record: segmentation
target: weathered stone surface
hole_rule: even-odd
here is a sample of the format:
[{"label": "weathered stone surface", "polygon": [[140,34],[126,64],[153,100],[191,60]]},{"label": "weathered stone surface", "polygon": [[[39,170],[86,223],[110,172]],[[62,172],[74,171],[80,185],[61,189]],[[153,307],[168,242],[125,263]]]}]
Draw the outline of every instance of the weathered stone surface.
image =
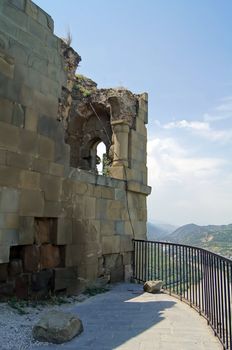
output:
[{"label": "weathered stone surface", "polygon": [[8,274],[8,264],[0,264],[0,282],[5,282],[7,280]]},{"label": "weathered stone surface", "polygon": [[40,259],[41,269],[51,268],[56,267],[59,265],[61,260],[59,248],[58,246],[54,246],[50,244],[42,244],[40,248]]},{"label": "weathered stone surface", "polygon": [[9,262],[8,269],[9,275],[10,277],[14,277],[22,273],[23,269],[23,267],[22,260],[20,259],[13,259]]},{"label": "weathered stone surface", "polygon": [[54,231],[56,231],[56,226],[57,222],[56,219],[48,218],[36,218],[35,221],[35,241],[37,244],[50,243],[54,234]]},{"label": "weathered stone surface", "polygon": [[32,273],[31,278],[31,287],[33,294],[35,293],[38,297],[41,296],[41,297],[47,295],[53,288],[53,272],[51,269],[47,269],[42,271]]},{"label": "weathered stone surface", "polygon": [[28,298],[29,290],[29,285],[30,281],[29,274],[23,274],[19,276],[15,279],[15,293],[16,297],[20,298],[21,299],[26,299]]},{"label": "weathered stone surface", "polygon": [[22,250],[22,255],[24,270],[26,272],[34,272],[39,270],[40,264],[40,251],[39,246],[35,245],[27,245],[29,246],[24,246]]},{"label": "weathered stone surface", "polygon": [[146,281],[144,284],[143,288],[145,292],[152,293],[156,293],[160,292],[160,291],[162,287],[163,281],[159,280],[149,280],[151,281]]},{"label": "weathered stone surface", "polygon": [[70,340],[74,337],[80,334],[83,330],[83,326],[81,320],[74,315],[70,313],[66,313],[61,311],[50,311],[42,317],[38,323],[34,326],[33,331],[33,336],[36,340],[44,342],[48,342],[52,343],[59,344],[66,342]]}]

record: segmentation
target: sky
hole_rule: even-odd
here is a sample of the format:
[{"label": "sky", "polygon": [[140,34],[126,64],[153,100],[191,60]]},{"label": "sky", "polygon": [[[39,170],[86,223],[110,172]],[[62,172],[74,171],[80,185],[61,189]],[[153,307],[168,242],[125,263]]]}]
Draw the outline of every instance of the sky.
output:
[{"label": "sky", "polygon": [[148,219],[152,221],[177,225],[192,223],[203,225],[212,224],[227,224],[232,222],[232,44],[231,36],[232,30],[232,0],[110,0],[90,0],[86,1],[72,0],[35,0],[34,2],[51,15],[55,22],[55,33],[60,37],[66,37],[69,29],[72,35],[72,46],[82,57],[78,72],[91,78],[98,83],[98,87],[116,87],[123,86],[136,93],[149,92],[148,155],[149,183],[152,187],[152,193],[148,199]]}]

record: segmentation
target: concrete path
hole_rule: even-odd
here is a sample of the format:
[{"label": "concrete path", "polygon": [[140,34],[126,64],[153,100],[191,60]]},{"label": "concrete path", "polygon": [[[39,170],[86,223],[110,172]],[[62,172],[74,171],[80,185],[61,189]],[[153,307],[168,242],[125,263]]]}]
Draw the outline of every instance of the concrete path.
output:
[{"label": "concrete path", "polygon": [[113,287],[111,291],[91,298],[69,310],[77,314],[82,319],[84,327],[84,332],[80,336],[65,344],[61,345],[53,345],[36,347],[37,350],[65,349],[70,350],[110,350],[114,349],[121,350],[209,350],[222,350],[221,346],[204,319],[196,312],[187,305],[165,294],[158,294],[154,295],[143,292],[141,285],[131,284],[120,284]]}]

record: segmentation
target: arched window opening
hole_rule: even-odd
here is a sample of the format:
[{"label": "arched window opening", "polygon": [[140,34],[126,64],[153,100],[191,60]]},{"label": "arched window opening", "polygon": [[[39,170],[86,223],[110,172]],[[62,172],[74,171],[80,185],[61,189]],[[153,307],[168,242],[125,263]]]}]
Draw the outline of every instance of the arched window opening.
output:
[{"label": "arched window opening", "polygon": [[110,163],[108,158],[107,155],[106,145],[102,141],[98,143],[96,151],[96,169],[98,174],[101,175],[107,176],[109,172],[109,169]]}]

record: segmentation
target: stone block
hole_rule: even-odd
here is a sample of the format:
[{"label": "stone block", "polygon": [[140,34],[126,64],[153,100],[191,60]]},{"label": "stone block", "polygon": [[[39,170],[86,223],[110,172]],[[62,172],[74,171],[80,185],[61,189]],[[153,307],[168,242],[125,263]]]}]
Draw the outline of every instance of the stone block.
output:
[{"label": "stone block", "polygon": [[143,288],[145,292],[152,293],[159,293],[161,290],[163,283],[163,281],[159,280],[149,280],[151,281],[146,281],[144,284]]},{"label": "stone block", "polygon": [[84,217],[90,219],[95,219],[96,215],[96,199],[93,197],[84,197],[83,203],[84,205]]},{"label": "stone block", "polygon": [[22,250],[22,256],[24,271],[27,272],[35,272],[39,270],[40,268],[40,250],[39,246],[35,245],[27,245],[29,246],[24,246]]},{"label": "stone block", "polygon": [[9,245],[0,245],[0,264],[4,263],[8,263],[9,261],[10,248]]},{"label": "stone block", "polygon": [[75,182],[72,180],[68,178],[64,178],[62,182],[62,195],[61,197],[63,201],[72,201],[73,197],[74,199],[75,191]]},{"label": "stone block", "polygon": [[20,128],[24,128],[25,122],[25,107],[18,103],[14,102],[13,107],[12,124]]},{"label": "stone block", "polygon": [[124,201],[126,201],[126,191],[124,189],[120,189],[116,188],[115,191],[115,200]]},{"label": "stone block", "polygon": [[8,264],[6,263],[2,264],[0,264],[0,282],[5,282],[7,280],[8,276]]},{"label": "stone block", "polygon": [[14,75],[14,61],[11,57],[7,56],[4,54],[0,52],[0,73],[4,75],[10,79],[13,79]]},{"label": "stone block", "polygon": [[7,297],[15,295],[14,294],[14,286],[13,282],[8,282],[4,283],[1,283],[0,286],[0,296],[7,296]]},{"label": "stone block", "polygon": [[[35,20],[37,20],[39,10],[38,6],[37,6],[32,2],[30,1],[26,1],[26,5],[25,10],[26,14],[29,14],[27,15]],[[25,0],[20,0],[23,1]]]},{"label": "stone block", "polygon": [[133,261],[133,253],[131,252],[126,252],[122,254],[123,260],[123,265],[132,265]]},{"label": "stone block", "polygon": [[60,251],[58,246],[55,246],[51,244],[44,244],[40,246],[41,258],[41,269],[46,269],[53,268],[59,266],[59,265],[61,261]]},{"label": "stone block", "polygon": [[123,236],[122,234],[120,241],[120,251],[122,252],[126,252],[133,251],[133,242],[132,240],[133,236],[125,235]]},{"label": "stone block", "polygon": [[62,205],[62,202],[54,201],[45,201],[43,216],[48,217],[58,217],[64,214],[64,209]]},{"label": "stone block", "polygon": [[121,201],[117,201],[109,200],[107,202],[107,218],[110,220],[120,220],[121,218],[121,210],[123,206],[123,205]]},{"label": "stone block", "polygon": [[100,225],[100,232],[101,236],[112,236],[115,232],[115,226],[114,221],[106,220],[101,220]]},{"label": "stone block", "polygon": [[9,0],[9,3],[14,6],[18,8],[19,10],[24,11],[25,7],[25,0]]},{"label": "stone block", "polygon": [[131,221],[126,221],[124,225],[125,233],[125,235],[133,236],[134,235],[133,226],[133,222]]},{"label": "stone block", "polygon": [[49,169],[50,163],[47,159],[35,158],[33,160],[32,166],[32,170],[36,171],[43,174],[47,174],[49,173]]},{"label": "stone block", "polygon": [[70,163],[70,147],[69,145],[64,143],[60,141],[65,139],[63,134],[61,135],[57,135],[56,141],[55,144],[55,154],[54,161],[60,164],[62,164],[66,166],[67,167],[69,167]]},{"label": "stone block", "polygon": [[17,229],[19,224],[19,221],[18,214],[10,213],[3,213],[5,214],[0,214],[0,229]]},{"label": "stone block", "polygon": [[51,201],[57,201],[59,200],[61,195],[62,183],[60,178],[54,176],[48,175],[41,175],[41,182],[40,180],[41,189],[44,191],[45,199]]},{"label": "stone block", "polygon": [[19,128],[16,127],[3,122],[0,122],[0,147],[10,150],[18,151],[19,141]]},{"label": "stone block", "polygon": [[124,266],[122,265],[118,267],[111,270],[110,275],[110,281],[111,283],[115,283],[124,281]]},{"label": "stone block", "polygon": [[39,140],[39,156],[45,159],[51,160],[50,161],[54,159],[54,141],[50,139],[47,137],[40,135]]},{"label": "stone block", "polygon": [[54,291],[64,290],[65,289],[69,288],[74,285],[75,285],[77,281],[78,275],[77,267],[67,267],[63,268],[55,268],[54,271]]},{"label": "stone block", "polygon": [[0,166],[0,186],[18,187],[20,179],[20,173],[21,173],[20,169],[11,167],[4,166]]},{"label": "stone block", "polygon": [[101,191],[101,197],[103,198],[110,199],[114,199],[115,195],[114,189],[108,187],[102,186]]},{"label": "stone block", "polygon": [[27,107],[25,110],[25,129],[28,130],[33,131],[37,131],[38,116],[36,111],[32,108]]},{"label": "stone block", "polygon": [[83,182],[76,181],[74,184],[74,189],[76,194],[80,194],[82,195],[87,194],[88,190],[88,184]]},{"label": "stone block", "polygon": [[38,155],[38,136],[33,132],[29,130],[22,129],[18,131],[20,131],[20,135],[19,150],[24,153],[36,156]]},{"label": "stone block", "polygon": [[79,266],[79,265],[81,262],[81,256],[79,252],[80,252],[82,248],[84,248],[83,246],[79,245],[75,244],[77,245],[71,244],[73,245],[67,245],[65,248],[65,265],[66,267]]},{"label": "stone block", "polygon": [[49,174],[56,176],[62,177],[64,174],[64,166],[60,164],[56,163],[50,163],[49,170]]},{"label": "stone block", "polygon": [[72,240],[73,244],[86,244],[86,250],[90,247],[90,243],[99,242],[100,222],[96,220],[85,220],[81,219],[79,220],[73,220],[73,227]]},{"label": "stone block", "polygon": [[129,265],[125,265],[124,268],[124,280],[126,283],[130,283],[132,281],[133,275],[133,269],[131,264],[127,264]]},{"label": "stone block", "polygon": [[[35,91],[34,94],[34,100],[33,104],[35,109],[36,110],[41,114],[48,115],[55,118],[57,117],[58,107],[58,101],[57,97],[54,97],[50,95],[45,95],[38,91]],[[57,119],[54,119],[55,122],[58,123]],[[41,124],[38,124],[38,128],[40,125]],[[44,136],[48,136],[50,135],[46,135]]]},{"label": "stone block", "polygon": [[124,222],[122,221],[115,221],[115,233],[120,235],[124,235],[125,234],[124,227]]},{"label": "stone block", "polygon": [[34,234],[35,230],[34,223],[34,217],[19,217],[19,245],[29,245],[34,243]]},{"label": "stone block", "polygon": [[0,149],[0,165],[5,165],[6,163],[6,157],[7,151],[2,149]]},{"label": "stone block", "polygon": [[53,271],[49,269],[45,270],[40,272],[32,273],[31,278],[31,286],[32,292],[40,293],[37,295],[43,296],[47,295],[49,291],[51,291],[53,288]]},{"label": "stone block", "polygon": [[30,275],[28,274],[23,274],[19,276],[15,279],[15,296],[20,299],[28,299],[29,294],[30,280]]},{"label": "stone block", "polygon": [[21,216],[36,216],[40,217],[43,216],[44,206],[44,201],[43,192],[42,192],[38,190],[34,190],[24,189],[21,194],[20,199],[19,211]]},{"label": "stone block", "polygon": [[8,123],[11,123],[13,111],[13,105],[12,101],[0,97],[0,121]]},{"label": "stone block", "polygon": [[6,164],[10,166],[11,167],[13,167],[21,169],[30,169],[32,166],[32,161],[33,163],[32,157],[27,154],[23,154],[9,151],[6,155]]},{"label": "stone block", "polygon": [[97,197],[96,202],[96,215],[95,215],[97,219],[107,219],[107,200],[105,199],[98,199]]},{"label": "stone block", "polygon": [[37,172],[23,170],[20,175],[20,183],[22,188],[25,189],[30,189],[39,190],[40,184],[40,174]]},{"label": "stone block", "polygon": [[119,253],[120,251],[120,235],[116,235],[112,236],[106,236],[102,237],[102,253],[105,254]]},{"label": "stone block", "polygon": [[35,90],[33,89],[29,86],[21,83],[20,86],[19,94],[18,99],[26,108],[28,107],[32,108],[33,107],[34,109],[34,100]]},{"label": "stone block", "polygon": [[57,224],[57,235],[55,240],[54,243],[58,245],[62,245],[71,244],[72,242],[72,229],[73,231],[72,223],[72,219],[70,218],[59,218]]},{"label": "stone block", "polygon": [[11,246],[19,244],[18,243],[18,230],[14,229],[0,229],[0,245],[7,245]]},{"label": "stone block", "polygon": [[42,40],[40,41],[45,42],[46,34],[45,28],[31,17],[30,19],[29,17],[29,30],[32,35],[36,37],[35,40]]},{"label": "stone block", "polygon": [[15,189],[9,188],[4,188],[0,189],[0,212],[5,213],[15,213],[18,211],[19,205],[19,191]]},{"label": "stone block", "polygon": [[[18,25],[20,28],[27,29],[27,21],[28,19],[26,15],[23,11],[23,5],[22,0],[16,1],[17,0],[12,0],[5,6],[4,7],[3,12],[7,18],[11,19],[13,23]],[[21,11],[18,10],[20,9]]]},{"label": "stone block", "polygon": [[9,275],[11,278],[16,276],[22,273],[23,271],[23,267],[22,260],[20,259],[14,259],[10,260],[10,261],[8,265],[8,271]]},{"label": "stone block", "polygon": [[10,246],[8,245],[0,245],[0,264],[7,263],[9,262],[10,250]]},{"label": "stone block", "polygon": [[45,243],[50,243],[54,234],[54,231],[56,231],[57,227],[56,228],[57,222],[57,220],[56,219],[46,218],[35,218],[34,226],[35,230],[35,243],[39,245]]},{"label": "stone block", "polygon": [[93,196],[96,198],[100,198],[101,196],[101,186],[96,185],[95,187],[94,185],[93,192]]}]

